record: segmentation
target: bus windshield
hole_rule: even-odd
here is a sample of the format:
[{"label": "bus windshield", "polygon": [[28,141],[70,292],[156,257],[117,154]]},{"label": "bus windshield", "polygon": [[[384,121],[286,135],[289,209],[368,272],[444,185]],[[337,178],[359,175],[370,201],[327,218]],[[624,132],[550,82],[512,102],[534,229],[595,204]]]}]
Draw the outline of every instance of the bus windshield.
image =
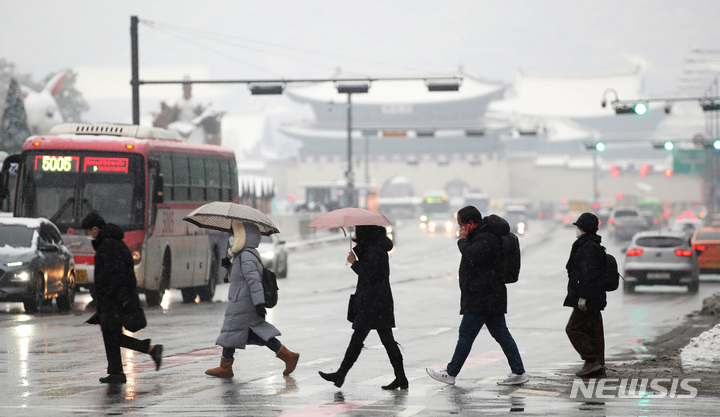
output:
[{"label": "bus windshield", "polygon": [[114,223],[124,230],[140,230],[144,228],[145,192],[144,160],[138,154],[79,151],[42,151],[24,153],[18,180],[23,186],[18,190],[15,211],[15,217],[46,217],[55,223],[63,234],[70,228],[80,228],[80,222],[90,211],[95,210],[101,212],[108,223]]}]

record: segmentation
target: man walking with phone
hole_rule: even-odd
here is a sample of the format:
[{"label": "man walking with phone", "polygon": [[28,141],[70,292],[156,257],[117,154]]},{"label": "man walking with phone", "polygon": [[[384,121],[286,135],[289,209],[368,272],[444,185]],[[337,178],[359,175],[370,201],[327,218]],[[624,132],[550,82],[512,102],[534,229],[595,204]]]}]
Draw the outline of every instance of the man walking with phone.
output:
[{"label": "man walking with phone", "polygon": [[454,354],[447,367],[438,369],[426,368],[427,373],[438,381],[453,385],[472,348],[475,338],[485,324],[491,335],[500,345],[512,370],[506,379],[498,382],[499,385],[519,385],[528,381],[518,348],[506,325],[505,316],[507,309],[507,290],[501,272],[502,249],[501,236],[510,232],[509,224],[503,219],[497,216],[482,217],[475,206],[467,206],[458,211],[457,218],[460,229],[457,245],[462,256],[459,268],[459,282],[461,293],[461,308],[460,313],[463,317],[459,329],[459,335]]}]

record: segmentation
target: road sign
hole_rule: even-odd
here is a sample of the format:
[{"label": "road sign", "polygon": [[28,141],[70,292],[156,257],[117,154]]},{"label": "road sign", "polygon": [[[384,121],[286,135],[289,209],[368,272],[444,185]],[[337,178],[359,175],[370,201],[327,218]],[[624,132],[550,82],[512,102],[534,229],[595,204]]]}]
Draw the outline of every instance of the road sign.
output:
[{"label": "road sign", "polygon": [[703,149],[676,149],[673,153],[673,172],[680,174],[700,174],[705,172],[707,161],[707,151]]}]

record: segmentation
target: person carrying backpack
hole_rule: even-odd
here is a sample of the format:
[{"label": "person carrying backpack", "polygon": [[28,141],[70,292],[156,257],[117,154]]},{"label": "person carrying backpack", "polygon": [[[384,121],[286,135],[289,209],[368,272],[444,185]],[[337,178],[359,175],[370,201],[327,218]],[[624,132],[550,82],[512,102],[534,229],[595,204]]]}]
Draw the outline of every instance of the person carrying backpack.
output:
[{"label": "person carrying backpack", "polygon": [[282,333],[274,326],[265,320],[266,314],[264,292],[261,280],[263,269],[257,249],[261,239],[261,234],[258,226],[252,223],[233,220],[232,225],[233,244],[230,250],[233,261],[229,279],[228,302],[221,331],[215,343],[223,348],[219,367],[206,370],[206,374],[211,376],[229,378],[234,376],[233,367],[235,348],[243,349],[249,344],[265,346],[276,353],[276,357],[282,360],[286,365],[283,375],[290,375],[296,367],[300,355],[287,349],[277,338]]},{"label": "person carrying backpack", "polygon": [[565,330],[568,337],[574,348],[585,362],[581,370],[576,373],[577,378],[600,377],[605,376],[604,335],[603,322],[601,312],[607,304],[603,278],[605,267],[605,252],[601,245],[601,236],[597,235],[599,223],[598,219],[594,214],[586,212],[581,215],[573,225],[577,226],[576,234],[577,238],[572,247],[569,259],[566,265],[569,280],[567,288],[567,294],[563,305],[573,309]]},{"label": "person carrying backpack", "polygon": [[507,290],[500,263],[502,258],[502,240],[497,237],[510,233],[509,223],[497,215],[483,218],[475,206],[467,206],[458,211],[457,218],[460,229],[457,244],[462,257],[459,268],[459,282],[461,293],[460,312],[462,316],[457,344],[452,359],[445,368],[436,369],[426,368],[426,372],[434,379],[452,386],[472,348],[475,338],[485,324],[491,335],[500,345],[512,370],[506,379],[498,382],[499,385],[519,385],[528,381],[520,354],[516,344],[506,325],[505,316],[507,309]]}]

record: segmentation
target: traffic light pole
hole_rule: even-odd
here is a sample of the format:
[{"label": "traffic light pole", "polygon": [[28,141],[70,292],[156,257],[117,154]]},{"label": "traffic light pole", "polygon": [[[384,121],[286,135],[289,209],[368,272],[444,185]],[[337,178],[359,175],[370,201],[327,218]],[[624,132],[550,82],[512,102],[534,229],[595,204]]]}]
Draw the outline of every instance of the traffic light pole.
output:
[{"label": "traffic light pole", "polygon": [[597,202],[598,194],[598,165],[597,161],[598,157],[597,156],[598,152],[596,149],[593,153],[593,194],[592,201],[594,206],[598,201]]}]

